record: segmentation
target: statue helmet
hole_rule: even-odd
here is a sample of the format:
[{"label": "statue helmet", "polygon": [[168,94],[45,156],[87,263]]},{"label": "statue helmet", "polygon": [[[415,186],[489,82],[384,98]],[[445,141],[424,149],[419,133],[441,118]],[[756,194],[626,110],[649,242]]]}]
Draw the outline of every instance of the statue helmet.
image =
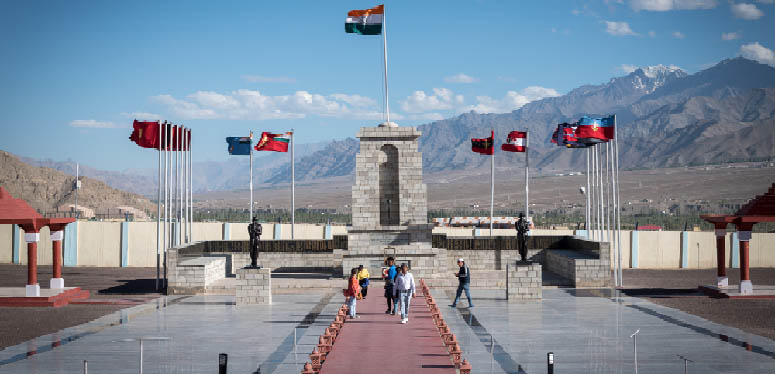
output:
[{"label": "statue helmet", "polygon": [[519,218],[524,218],[524,213],[522,212],[519,213]]}]

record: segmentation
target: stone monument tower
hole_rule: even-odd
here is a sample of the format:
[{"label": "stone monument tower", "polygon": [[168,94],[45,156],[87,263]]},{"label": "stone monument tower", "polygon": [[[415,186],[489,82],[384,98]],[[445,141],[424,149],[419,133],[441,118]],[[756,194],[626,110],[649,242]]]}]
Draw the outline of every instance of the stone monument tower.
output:
[{"label": "stone monument tower", "polygon": [[397,264],[407,263],[417,277],[429,277],[446,266],[440,253],[446,252],[432,248],[432,224],[427,223],[427,188],[422,179],[422,156],[418,149],[418,139],[422,133],[413,127],[398,127],[391,122],[390,126],[364,127],[356,135],[360,142],[360,150],[356,157],[356,181],[352,191],[352,227],[348,233],[348,249],[343,255],[342,262],[344,275],[349,275],[350,269],[362,264],[373,270],[380,269],[386,256],[394,256]]}]

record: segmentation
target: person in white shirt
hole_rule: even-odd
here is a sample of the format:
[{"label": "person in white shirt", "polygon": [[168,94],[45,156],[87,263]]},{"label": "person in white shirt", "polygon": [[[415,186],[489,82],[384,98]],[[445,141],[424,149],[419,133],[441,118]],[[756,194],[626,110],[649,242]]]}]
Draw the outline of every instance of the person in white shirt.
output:
[{"label": "person in white shirt", "polygon": [[400,273],[395,278],[393,291],[394,293],[394,297],[399,297],[400,303],[401,323],[405,325],[408,321],[408,315],[411,297],[416,297],[415,290],[415,284],[413,275],[408,272],[408,268],[406,264],[402,264]]}]

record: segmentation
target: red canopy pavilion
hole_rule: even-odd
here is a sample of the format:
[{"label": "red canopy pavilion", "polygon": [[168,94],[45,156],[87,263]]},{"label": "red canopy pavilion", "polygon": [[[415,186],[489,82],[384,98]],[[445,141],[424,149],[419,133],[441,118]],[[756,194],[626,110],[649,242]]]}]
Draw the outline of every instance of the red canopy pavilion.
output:
[{"label": "red canopy pavilion", "polygon": [[64,281],[62,277],[62,247],[63,231],[66,225],[76,220],[72,218],[44,218],[24,200],[13,198],[4,188],[0,186],[0,224],[18,224],[25,232],[24,238],[27,244],[28,272],[25,296],[30,297],[40,297],[40,287],[37,281],[37,244],[40,239],[40,230],[48,225],[52,242],[53,276],[50,283],[50,289],[64,289]]},{"label": "red canopy pavilion", "polygon": [[753,295],[753,285],[750,278],[749,267],[749,242],[752,236],[752,228],[756,223],[765,222],[775,222],[775,182],[764,195],[760,195],[750,201],[733,215],[700,215],[705,220],[715,225],[717,256],[717,288],[728,287],[728,279],[726,275],[725,260],[725,238],[727,225],[731,223],[735,225],[738,233],[740,266],[740,275],[739,294],[744,295]]}]

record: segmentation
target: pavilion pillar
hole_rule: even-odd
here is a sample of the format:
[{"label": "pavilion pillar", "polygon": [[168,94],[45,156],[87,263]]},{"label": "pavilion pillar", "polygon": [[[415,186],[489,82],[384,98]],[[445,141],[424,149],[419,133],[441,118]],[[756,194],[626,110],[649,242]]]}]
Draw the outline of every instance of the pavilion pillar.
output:
[{"label": "pavilion pillar", "polygon": [[718,287],[728,287],[728,278],[726,274],[725,242],[726,236],[726,223],[714,223],[715,227],[717,257],[717,281],[716,283]]},{"label": "pavilion pillar", "polygon": [[37,281],[37,243],[40,238],[39,232],[25,232],[25,240],[27,244],[28,266],[28,278],[26,288],[26,297],[40,297],[40,287]]},{"label": "pavilion pillar", "polygon": [[740,260],[740,281],[739,290],[740,294],[746,295],[753,294],[753,286],[750,278],[749,265],[749,241],[751,240],[753,223],[749,223],[736,223],[738,233]]},{"label": "pavilion pillar", "polygon": [[62,248],[63,230],[58,231],[54,231],[51,235],[52,245],[52,257],[53,275],[50,281],[50,289],[64,289],[64,281],[62,277]]}]

